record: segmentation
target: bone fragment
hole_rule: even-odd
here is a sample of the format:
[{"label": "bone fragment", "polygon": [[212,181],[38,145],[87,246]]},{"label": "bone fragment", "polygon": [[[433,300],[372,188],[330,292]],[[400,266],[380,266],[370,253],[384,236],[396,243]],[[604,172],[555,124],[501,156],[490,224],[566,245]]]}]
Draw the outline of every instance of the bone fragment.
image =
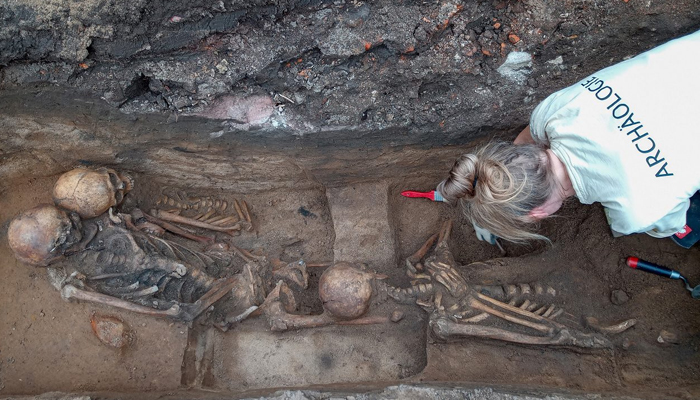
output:
[{"label": "bone fragment", "polygon": [[252,220],[250,215],[247,203],[244,201],[242,201],[242,208],[245,215],[245,218],[248,222],[252,224]]},{"label": "bone fragment", "polygon": [[[477,300],[472,298],[469,304],[472,308],[482,311],[511,322],[534,329],[541,332],[546,333],[551,333],[553,330],[553,328],[545,325],[536,323],[529,321],[507,314],[503,312],[490,307],[482,303]],[[516,307],[512,307],[518,310],[523,311]]]},{"label": "bone fragment", "polygon": [[[407,258],[406,262],[410,264],[415,264],[419,262],[427,253],[430,249],[438,237],[439,234],[436,233],[430,237],[418,251],[409,257]],[[420,271],[421,269],[416,268]]]},{"label": "bone fragment", "polygon": [[109,306],[148,315],[158,316],[177,317],[180,311],[180,307],[176,304],[167,310],[158,310],[132,303],[128,301],[116,298],[99,293],[85,291],[77,288],[71,285],[65,285],[61,291],[62,298],[69,301],[74,300],[85,301]]},{"label": "bone fragment", "polygon": [[239,216],[239,220],[240,218],[241,220],[245,219],[245,215],[243,213],[241,209],[241,207],[237,199],[234,199],[234,206],[236,211]]},{"label": "bone fragment", "polygon": [[229,326],[230,328],[230,325],[242,321],[252,314],[255,311],[260,307],[254,305],[245,310],[244,312],[238,315],[234,316],[230,316],[226,318],[226,322]]},{"label": "bone fragment", "polygon": [[550,305],[548,309],[546,310],[542,316],[546,318],[550,317],[555,308],[554,304]]},{"label": "bone fragment", "polygon": [[154,285],[138,291],[136,291],[123,294],[119,296],[124,299],[130,299],[147,296],[150,295],[159,291],[158,285]]},{"label": "bone fragment", "polygon": [[[438,291],[435,295],[434,303],[436,308],[439,309],[442,307],[442,291]],[[423,294],[425,291],[425,285],[420,284],[419,289]]]},{"label": "bone fragment", "polygon": [[518,308],[483,295],[477,293],[477,297],[481,300],[487,301],[492,304],[510,311],[533,319],[537,321],[548,323],[560,328],[565,328],[565,326],[561,324],[555,322],[542,316],[540,316],[528,311],[522,310]]},{"label": "bone fragment", "polygon": [[351,320],[346,320],[336,321],[335,324],[340,325],[362,325],[381,324],[389,322],[391,318],[384,316],[366,316],[358,318]]},{"label": "bone fragment", "polygon": [[238,231],[242,229],[240,222],[230,226],[223,227],[210,224],[204,222],[181,216],[155,209],[150,212],[156,217],[168,221],[192,226],[215,231],[227,233],[232,235],[234,231]]},{"label": "bone fragment", "polygon": [[119,217],[114,215],[112,206],[108,210],[108,216],[111,222],[112,222],[115,224],[117,224],[121,223],[121,219]]},{"label": "bone fragment", "polygon": [[532,289],[530,285],[528,284],[519,284],[520,291],[522,295],[528,295],[532,294]]},{"label": "bone fragment", "polygon": [[329,262],[330,263],[311,263],[307,264],[307,267],[317,268],[321,268],[328,267],[333,264]]},{"label": "bone fragment", "polygon": [[145,218],[150,222],[160,226],[168,231],[172,233],[183,237],[200,243],[211,244],[214,240],[211,238],[192,234],[174,225],[153,216],[144,213]]},{"label": "bone fragment", "polygon": [[550,319],[555,319],[561,315],[564,311],[564,309],[560,308],[552,314],[549,318]]},{"label": "bone fragment", "polygon": [[599,332],[606,334],[618,334],[623,332],[627,330],[636,325],[637,321],[636,319],[630,319],[611,325],[607,326],[603,326],[595,317],[586,317],[585,321],[586,321],[587,326]]},{"label": "bone fragment", "polygon": [[439,234],[438,243],[440,243],[444,241],[449,239],[451,233],[452,225],[452,220],[448,219],[443,225],[441,229]]},{"label": "bone fragment", "polygon": [[544,293],[544,289],[543,285],[539,283],[535,283],[534,287],[535,293],[535,294],[540,295],[541,295]]},{"label": "bone fragment", "polygon": [[213,209],[211,209],[200,218],[197,220],[204,221],[205,221],[209,219],[215,212],[215,210]]},{"label": "bone fragment", "polygon": [[491,315],[489,313],[484,312],[469,318],[461,320],[466,323],[477,323],[482,321],[486,319]]},{"label": "bone fragment", "polygon": [[238,218],[236,216],[232,215],[223,218],[219,220],[214,222],[215,225],[220,226],[221,226],[228,223],[234,223],[238,222]]},{"label": "bone fragment", "polygon": [[207,220],[205,222],[216,225],[220,225],[217,223],[227,217],[224,215],[216,215],[214,216],[213,216]]},{"label": "bone fragment", "polygon": [[541,345],[555,345],[572,346],[597,349],[604,348],[612,348],[612,343],[605,338],[595,335],[588,335],[580,332],[563,329],[555,334],[548,336],[536,336],[517,333],[498,328],[477,325],[473,325],[453,322],[445,318],[440,318],[431,322],[431,327],[434,333],[439,337],[445,340],[452,338],[467,336],[479,337],[524,344]]},{"label": "bone fragment", "polygon": [[542,315],[546,310],[547,308],[546,304],[535,311],[532,312],[536,314],[538,315]]}]

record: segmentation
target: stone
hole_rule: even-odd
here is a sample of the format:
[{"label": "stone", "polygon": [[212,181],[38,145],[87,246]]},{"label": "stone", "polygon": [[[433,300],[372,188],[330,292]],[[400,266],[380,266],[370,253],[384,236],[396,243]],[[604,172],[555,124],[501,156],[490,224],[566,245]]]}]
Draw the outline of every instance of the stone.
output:
[{"label": "stone", "polygon": [[532,55],[526,52],[521,52],[515,51],[509,53],[505,61],[497,70],[500,74],[515,83],[522,85],[526,83],[529,75],[531,73],[532,61]]},{"label": "stone", "polygon": [[669,343],[670,344],[678,344],[681,342],[680,341],[677,335],[673,332],[671,332],[667,330],[662,330],[657,338],[657,342],[661,344]]},{"label": "stone", "polygon": [[630,297],[625,291],[617,289],[619,290],[613,290],[611,293],[610,299],[613,304],[617,305],[621,305],[625,303],[630,300]]}]

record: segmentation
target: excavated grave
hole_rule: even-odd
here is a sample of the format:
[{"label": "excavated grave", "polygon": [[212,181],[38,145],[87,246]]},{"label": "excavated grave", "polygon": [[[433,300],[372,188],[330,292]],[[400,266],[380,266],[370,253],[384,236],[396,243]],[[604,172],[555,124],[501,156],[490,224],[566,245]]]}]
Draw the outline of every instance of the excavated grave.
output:
[{"label": "excavated grave", "polygon": [[[102,398],[377,398],[572,399],[596,397],[665,399],[699,399],[700,308],[679,283],[628,269],[623,262],[629,254],[680,270],[693,283],[700,282],[700,249],[682,250],[670,242],[641,235],[612,238],[601,207],[569,203],[541,228],[553,244],[504,245],[506,253],[476,240],[471,226],[455,207],[399,196],[402,189],[433,190],[458,155],[491,138],[510,140],[525,126],[535,104],[551,93],[581,80],[595,71],[699,28],[697,0],[658,1],[524,0],[414,2],[310,1],[54,1],[11,2],[0,5],[0,305],[0,397],[61,391]],[[443,342],[429,332],[429,315],[419,307],[377,300],[369,312],[375,317],[402,310],[401,321],[371,326],[336,326],[276,333],[258,316],[222,332],[201,320],[187,324],[129,313],[93,304],[63,302],[45,270],[27,267],[13,257],[5,239],[9,222],[17,213],[50,200],[51,187],[59,175],[77,166],[108,167],[132,173],[138,183],[119,210],[154,208],[165,187],[185,190],[192,195],[245,200],[253,212],[256,230],[234,237],[236,245],[288,263],[302,258],[310,265],[352,260],[388,276],[387,283],[409,287],[404,261],[449,219],[455,221],[449,245],[456,258],[458,272],[470,284],[540,283],[557,290],[552,301],[565,310],[559,321],[587,333],[586,316],[611,324],[634,317],[638,324],[622,334],[609,336],[612,349],[596,350],[514,344],[474,338]],[[91,331],[94,318],[126,323],[133,340],[121,349],[106,346]],[[310,287],[299,294],[300,313],[317,314],[323,310],[316,291],[324,266],[310,267]]]},{"label": "excavated grave", "polygon": [[[588,332],[584,317],[591,316],[612,323],[635,317],[638,325],[619,335],[609,335],[613,349],[591,350],[563,347],[521,345],[475,338],[444,342],[436,339],[427,328],[428,315],[418,307],[385,302],[373,302],[372,316],[400,310],[405,314],[400,322],[369,326],[338,326],[273,333],[262,317],[246,320],[225,333],[195,321],[192,326],[95,305],[63,302],[43,269],[30,268],[15,260],[5,242],[1,247],[3,270],[10,271],[2,284],[3,303],[15,306],[3,308],[0,376],[4,393],[31,394],[57,390],[69,392],[154,392],[205,389],[236,396],[250,390],[266,390],[282,387],[302,388],[317,385],[381,385],[386,382],[457,384],[465,382],[603,393],[661,396],[693,396],[698,367],[696,357],[698,324],[695,303],[676,283],[633,271],[623,265],[625,255],[634,254],[672,264],[694,259],[695,251],[682,251],[669,241],[658,241],[640,234],[615,240],[609,235],[601,208],[568,203],[557,220],[545,223],[543,230],[554,244],[525,247],[505,243],[506,255],[472,238],[471,228],[458,211],[444,204],[400,197],[400,190],[426,187],[427,180],[363,183],[340,188],[266,191],[253,195],[199,189],[188,192],[248,201],[256,223],[255,233],[243,233],[235,239],[241,247],[261,250],[286,262],[301,258],[317,265],[341,260],[363,262],[371,269],[389,276],[390,283],[402,287],[409,285],[402,262],[450,217],[456,222],[450,244],[460,265],[459,271],[469,283],[498,284],[538,282],[557,290],[553,302],[567,310],[558,321]],[[3,195],[3,227],[16,214],[31,205],[50,201],[50,189],[57,176],[48,176],[14,188]],[[116,316],[134,331],[135,341],[123,349],[110,348],[99,341],[89,326],[93,315]],[[136,187],[121,208],[153,206],[166,184],[135,173]],[[317,314],[323,310],[315,292],[323,266],[311,268],[310,288],[299,297],[302,312]],[[661,331],[672,332],[674,339],[660,344]]]}]

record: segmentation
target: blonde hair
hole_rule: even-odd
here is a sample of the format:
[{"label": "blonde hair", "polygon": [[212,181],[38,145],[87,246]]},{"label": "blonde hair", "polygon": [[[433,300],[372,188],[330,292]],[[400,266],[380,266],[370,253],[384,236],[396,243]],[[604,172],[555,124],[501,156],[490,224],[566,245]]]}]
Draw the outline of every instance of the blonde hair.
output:
[{"label": "blonde hair", "polygon": [[538,224],[529,214],[532,209],[544,204],[555,188],[555,182],[544,147],[533,144],[515,145],[505,142],[493,142],[486,145],[473,154],[464,154],[455,163],[450,172],[450,176],[438,185],[438,190],[448,203],[455,204],[459,199],[463,203],[464,211],[471,222],[506,240],[521,243],[532,239],[549,240],[545,237],[532,232]]}]

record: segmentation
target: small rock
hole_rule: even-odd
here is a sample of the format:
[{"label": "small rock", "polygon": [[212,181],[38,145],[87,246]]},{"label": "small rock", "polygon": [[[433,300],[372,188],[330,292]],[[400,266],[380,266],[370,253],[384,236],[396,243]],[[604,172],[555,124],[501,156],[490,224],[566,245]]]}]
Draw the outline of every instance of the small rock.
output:
[{"label": "small rock", "polygon": [[116,317],[106,316],[101,316],[93,314],[90,320],[93,332],[102,343],[115,348],[121,348],[131,344],[134,338],[133,334],[128,326]]},{"label": "small rock", "polygon": [[659,334],[657,341],[659,343],[665,343],[676,344],[680,343],[680,342],[676,334],[672,332],[666,330],[662,330]]},{"label": "small rock", "polygon": [[398,322],[404,318],[404,313],[398,310],[394,310],[396,311],[393,311],[390,318],[392,322]]},{"label": "small rock", "polygon": [[298,92],[295,92],[294,95],[294,100],[296,104],[303,104],[306,100],[306,95],[302,93]]},{"label": "small rock", "polygon": [[510,52],[507,57],[506,60],[497,70],[501,75],[518,84],[523,84],[527,82],[528,76],[530,74],[532,65],[532,58],[531,54],[524,52]]},{"label": "small rock", "polygon": [[224,74],[228,71],[228,65],[229,65],[226,59],[222,59],[220,63],[216,65],[216,69],[217,69],[219,73]]},{"label": "small rock", "polygon": [[625,337],[622,342],[622,345],[623,349],[627,349],[631,347],[632,345],[632,341],[627,337]]},{"label": "small rock", "polygon": [[546,62],[549,64],[558,65],[562,65],[563,63],[563,57],[560,55],[553,59]]},{"label": "small rock", "polygon": [[626,303],[630,298],[628,294],[625,291],[621,290],[613,290],[610,299],[612,303],[616,305],[620,305]]}]

